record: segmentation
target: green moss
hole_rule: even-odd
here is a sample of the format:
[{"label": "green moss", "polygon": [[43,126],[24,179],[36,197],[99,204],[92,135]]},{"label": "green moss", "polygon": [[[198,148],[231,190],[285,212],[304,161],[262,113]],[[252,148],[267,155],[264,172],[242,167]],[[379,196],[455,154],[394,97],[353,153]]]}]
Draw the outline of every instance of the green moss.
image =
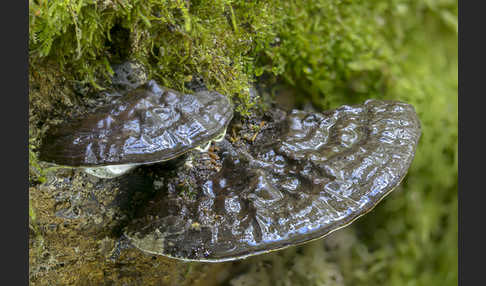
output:
[{"label": "green moss", "polygon": [[49,58],[56,59],[60,67],[73,70],[72,80],[100,89],[108,83],[104,81],[112,72],[108,63],[120,61],[127,57],[138,60],[148,66],[150,75],[169,87],[185,91],[185,83],[189,82],[193,76],[201,76],[208,87],[232,96],[237,102],[237,111],[247,115],[254,103],[249,95],[249,87],[253,79],[253,62],[255,47],[258,43],[267,41],[271,20],[266,13],[270,8],[268,3],[226,0],[210,1],[155,0],[145,1],[111,1],[95,2],[87,0],[43,1],[29,0],[29,29],[30,61],[32,70]]},{"label": "green moss", "polygon": [[315,1],[281,1],[279,5],[281,10],[275,40],[263,49],[263,55],[259,58],[260,68],[281,77],[289,86],[296,87],[301,93],[300,100],[312,99],[315,104],[322,108],[334,107],[342,103],[344,98],[347,103],[358,102],[370,95],[379,95],[388,77],[388,66],[393,62],[390,49],[381,32],[383,27],[381,11],[368,1],[355,1],[325,0]]},{"label": "green moss", "polygon": [[36,181],[43,183],[46,181],[45,174],[45,170],[41,167],[39,163],[36,155],[34,151],[33,152],[34,146],[35,145],[29,144],[29,181],[33,182]]},{"label": "green moss", "polygon": [[371,94],[380,95],[389,77],[389,65],[393,62],[390,47],[383,36],[383,13],[387,12],[385,8],[363,1],[322,0],[318,1],[245,1],[229,0],[207,1],[158,0],[142,1],[113,1],[93,2],[88,0],[54,1],[30,1],[30,61],[33,68],[47,58],[57,59],[59,65],[73,70],[73,80],[100,89],[107,84],[106,80],[112,72],[108,63],[122,60],[127,57],[139,60],[149,67],[150,76],[160,81],[166,86],[185,91],[185,85],[195,76],[201,76],[208,87],[232,96],[237,104],[237,110],[245,116],[257,101],[249,95],[249,87],[257,75],[274,75],[302,91],[302,99],[310,97],[323,108],[336,105],[339,99],[346,98],[350,102],[356,102]]},{"label": "green moss", "polygon": [[342,275],[338,266],[334,262],[330,261],[321,241],[317,241],[309,244],[303,248],[294,247],[257,257],[252,257],[245,261],[249,269],[245,273],[234,278],[230,282],[230,286],[258,285],[265,286],[297,285],[316,286],[338,286],[345,285],[346,280]]}]

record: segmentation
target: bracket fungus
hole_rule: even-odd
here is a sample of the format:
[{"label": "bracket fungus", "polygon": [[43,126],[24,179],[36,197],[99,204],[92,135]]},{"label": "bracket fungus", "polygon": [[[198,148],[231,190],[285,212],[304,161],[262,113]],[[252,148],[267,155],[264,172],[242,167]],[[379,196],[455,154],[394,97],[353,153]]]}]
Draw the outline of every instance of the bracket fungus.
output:
[{"label": "bracket fungus", "polygon": [[161,190],[125,229],[125,234],[135,246],[144,251],[188,261],[201,261],[216,262],[233,260],[284,248],[320,238],[349,224],[369,211],[401,182],[412,162],[421,131],[419,121],[413,107],[404,103],[391,101],[369,100],[360,105],[346,106],[321,113],[313,113],[295,110],[287,114],[283,112],[267,125],[251,143],[231,143],[225,140],[218,144],[223,167],[197,184],[198,189],[193,200],[184,199],[175,191],[168,188]]},{"label": "bracket fungus", "polygon": [[193,149],[201,148],[213,141],[222,139],[227,126],[233,115],[232,106],[228,98],[216,92],[208,91],[200,91],[194,94],[185,94],[161,87],[152,80],[147,83],[138,87],[115,99],[109,104],[97,109],[86,117],[64,123],[49,130],[42,143],[39,156],[40,160],[54,163],[58,165],[85,168],[86,172],[102,178],[111,178],[122,174],[139,165],[170,160],[184,153]]}]

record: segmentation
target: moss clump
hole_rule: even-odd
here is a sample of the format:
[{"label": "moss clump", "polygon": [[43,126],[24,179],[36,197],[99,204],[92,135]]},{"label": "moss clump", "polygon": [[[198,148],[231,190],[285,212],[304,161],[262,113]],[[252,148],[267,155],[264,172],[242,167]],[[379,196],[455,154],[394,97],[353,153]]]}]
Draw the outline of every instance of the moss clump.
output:
[{"label": "moss clump", "polygon": [[[357,101],[371,94],[380,94],[389,76],[389,66],[392,61],[390,48],[383,36],[383,14],[387,12],[385,7],[371,5],[366,1],[321,0],[317,1],[245,1],[229,0],[207,1],[158,0],[142,1],[100,1],[80,0],[52,1],[30,0],[29,35],[31,70],[42,64],[47,59],[55,59],[61,68],[73,71],[71,80],[99,89],[108,84],[105,80],[113,73],[109,64],[129,58],[136,59],[148,67],[150,76],[169,87],[184,91],[187,84],[195,77],[202,77],[208,87],[232,96],[237,103],[237,110],[245,116],[257,100],[250,96],[249,87],[255,78],[264,74],[279,76],[288,84],[296,87],[323,107],[330,107],[334,98],[352,98]],[[350,97],[345,95],[351,92],[356,95]]]},{"label": "moss clump", "polygon": [[235,277],[228,282],[232,286],[259,285],[264,286],[296,285],[321,286],[338,286],[345,285],[346,279],[342,274],[337,264],[330,261],[329,256],[323,246],[323,240],[310,243],[305,247],[295,247],[275,252],[262,256],[249,258],[245,263],[248,267],[244,274]]},{"label": "moss clump", "polygon": [[384,38],[382,31],[384,27],[383,21],[383,9],[368,1],[312,0],[303,1],[280,1],[280,20],[276,29],[274,41],[267,45],[259,58],[259,72],[269,72],[280,77],[284,82],[298,90],[302,93],[301,101],[310,98],[321,108],[335,107],[338,103],[342,104],[343,100],[349,103],[362,101],[362,99],[371,95],[380,95],[389,76],[388,68],[393,61],[390,46]]},{"label": "moss clump", "polygon": [[202,77],[207,87],[232,96],[239,101],[237,110],[246,115],[253,103],[249,95],[249,87],[253,79],[253,66],[254,48],[258,43],[267,41],[271,20],[267,14],[271,5],[262,1],[255,2],[226,0],[208,1],[159,0],[141,1],[99,1],[79,0],[53,1],[29,0],[29,36],[31,69],[35,69],[47,59],[55,59],[61,68],[68,68],[73,71],[72,80],[100,89],[108,82],[105,81],[113,72],[108,64],[130,58],[138,60],[149,68],[150,77],[159,80],[163,85],[185,92],[185,85],[196,76]]}]

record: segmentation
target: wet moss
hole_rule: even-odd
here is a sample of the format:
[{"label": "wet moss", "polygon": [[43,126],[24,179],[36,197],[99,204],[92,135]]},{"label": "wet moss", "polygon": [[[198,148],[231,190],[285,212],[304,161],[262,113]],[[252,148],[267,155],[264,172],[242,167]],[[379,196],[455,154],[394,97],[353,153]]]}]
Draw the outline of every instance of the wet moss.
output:
[{"label": "wet moss", "polygon": [[147,1],[42,1],[29,0],[29,28],[30,60],[31,70],[43,64],[46,59],[56,59],[61,69],[70,68],[73,72],[70,79],[96,89],[101,89],[107,85],[109,76],[113,72],[108,64],[130,58],[138,60],[148,67],[150,76],[168,87],[186,92],[184,83],[190,82],[193,77],[198,76],[202,77],[207,87],[233,97],[239,102],[237,110],[246,115],[254,103],[250,100],[249,87],[253,79],[253,71],[254,46],[259,42],[266,42],[272,19],[269,12],[273,3],[224,0],[212,1],[153,0]]},{"label": "wet moss", "polygon": [[310,99],[321,108],[333,108],[345,101],[347,103],[358,103],[368,96],[381,94],[390,75],[388,69],[393,62],[391,47],[384,37],[383,33],[384,25],[384,9],[367,1],[340,1],[336,0],[328,1],[284,1],[280,2],[282,14],[276,28],[274,40],[266,46],[259,58],[259,69],[261,73],[268,72],[276,76],[288,85],[298,90],[301,95],[296,99],[301,103]]}]

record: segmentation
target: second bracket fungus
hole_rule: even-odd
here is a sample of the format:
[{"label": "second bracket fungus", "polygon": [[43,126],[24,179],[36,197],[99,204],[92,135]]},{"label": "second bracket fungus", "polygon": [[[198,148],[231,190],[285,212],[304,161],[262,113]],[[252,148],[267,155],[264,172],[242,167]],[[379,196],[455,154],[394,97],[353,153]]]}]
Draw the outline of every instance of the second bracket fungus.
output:
[{"label": "second bracket fungus", "polygon": [[312,113],[295,110],[287,114],[283,112],[268,122],[251,143],[222,141],[218,146],[223,163],[221,168],[198,182],[194,199],[185,199],[176,191],[170,188],[162,189],[125,229],[125,233],[135,246],[146,252],[189,261],[208,261],[213,262],[234,260],[279,249],[317,239],[349,224],[369,211],[402,181],[413,159],[420,134],[420,123],[412,106],[401,102],[369,100],[362,105],[346,106],[321,113]]},{"label": "second bracket fungus", "polygon": [[114,100],[108,105],[100,107],[93,113],[84,118],[68,122],[50,129],[45,137],[40,150],[40,159],[49,162],[64,166],[83,167],[87,172],[99,177],[108,178],[120,175],[141,164],[147,164],[170,160],[190,150],[200,148],[215,140],[221,139],[233,115],[232,106],[228,98],[216,92],[208,91],[200,91],[194,94],[185,94],[161,87],[153,80],[143,85]]}]

